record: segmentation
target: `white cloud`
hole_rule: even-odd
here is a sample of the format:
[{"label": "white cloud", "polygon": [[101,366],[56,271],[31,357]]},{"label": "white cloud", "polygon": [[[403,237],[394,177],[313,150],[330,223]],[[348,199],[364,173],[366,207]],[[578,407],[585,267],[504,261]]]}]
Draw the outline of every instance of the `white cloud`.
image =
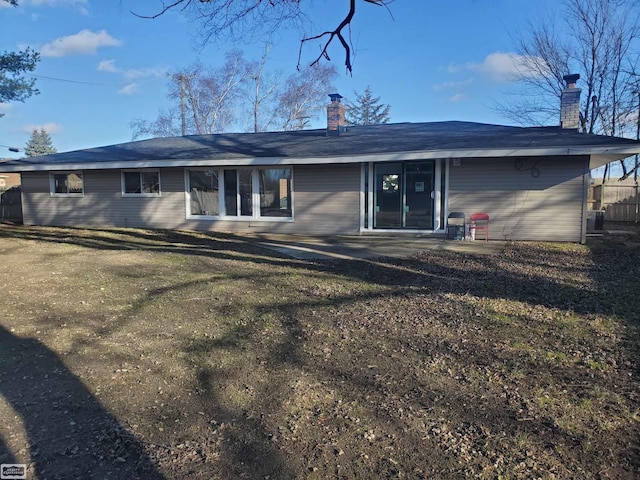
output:
[{"label": "white cloud", "polygon": [[529,70],[528,64],[530,61],[527,57],[513,53],[507,53],[497,52],[489,55],[485,58],[484,62],[477,66],[477,70],[488,75],[492,79],[496,81],[512,81],[523,75],[526,75]]},{"label": "white cloud", "polygon": [[0,102],[0,113],[3,113],[9,111],[11,108],[11,104],[7,103],[4,103]]},{"label": "white cloud", "polygon": [[457,81],[451,81],[433,85],[432,88],[437,91],[448,89],[453,89],[460,88],[471,85],[475,79],[469,77],[467,80]]},{"label": "white cloud", "polygon": [[131,83],[118,90],[118,94],[126,95],[130,95],[134,93],[137,89],[138,85],[137,83]]},{"label": "white cloud", "polygon": [[124,80],[128,83],[117,91],[118,94],[127,95],[131,95],[138,91],[139,87],[139,81],[145,78],[156,78],[164,76],[168,72],[166,68],[155,67],[136,69],[128,69],[124,70],[118,67],[114,59],[100,61],[97,67],[98,71],[120,74]]},{"label": "white cloud", "polygon": [[465,93],[458,93],[449,97],[448,100],[450,102],[459,102],[467,98],[468,95]]},{"label": "white cloud", "polygon": [[63,130],[62,126],[56,123],[51,122],[43,124],[36,124],[26,125],[21,127],[21,131],[30,134],[35,130],[43,129],[49,134],[53,134],[61,132]]},{"label": "white cloud", "polygon": [[91,54],[95,54],[98,48],[109,46],[121,46],[122,42],[108,34],[106,30],[95,32],[85,29],[74,35],[61,37],[41,47],[40,52],[43,57],[61,57],[73,55]]},{"label": "white cloud", "polygon": [[473,70],[473,63],[467,63],[465,64],[451,64],[446,67],[446,71],[449,73],[454,74],[469,70]]},{"label": "white cloud", "polygon": [[446,70],[450,73],[459,73],[465,71],[476,71],[482,73],[495,82],[504,82],[513,81],[524,76],[536,76],[537,74],[531,67],[532,62],[536,62],[535,58],[523,56],[512,52],[495,52],[486,56],[482,63],[450,64]]},{"label": "white cloud", "polygon": [[145,68],[141,69],[128,69],[123,72],[124,77],[130,80],[146,77],[161,77],[165,75],[168,69],[165,68]]},{"label": "white cloud", "polygon": [[114,73],[121,73],[124,78],[128,80],[134,80],[147,77],[162,77],[166,75],[167,69],[163,67],[155,67],[136,69],[129,69],[123,70],[116,66],[115,61],[116,60],[110,59],[101,61],[98,65],[97,70]]},{"label": "white cloud", "polygon": [[118,68],[115,65],[115,60],[111,59],[107,60],[104,60],[99,63],[97,69],[98,71],[102,71],[115,73],[118,72]]}]

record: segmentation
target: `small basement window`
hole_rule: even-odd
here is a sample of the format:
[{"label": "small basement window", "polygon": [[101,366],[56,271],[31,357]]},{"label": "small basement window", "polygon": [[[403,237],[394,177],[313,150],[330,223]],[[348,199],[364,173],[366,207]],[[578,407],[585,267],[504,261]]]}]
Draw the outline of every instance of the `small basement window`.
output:
[{"label": "small basement window", "polygon": [[125,196],[160,196],[160,175],[159,171],[143,171],[138,170],[134,171],[122,171],[122,191]]},{"label": "small basement window", "polygon": [[84,192],[83,183],[83,176],[82,172],[60,172],[50,174],[50,184],[51,194],[55,196],[83,196]]}]

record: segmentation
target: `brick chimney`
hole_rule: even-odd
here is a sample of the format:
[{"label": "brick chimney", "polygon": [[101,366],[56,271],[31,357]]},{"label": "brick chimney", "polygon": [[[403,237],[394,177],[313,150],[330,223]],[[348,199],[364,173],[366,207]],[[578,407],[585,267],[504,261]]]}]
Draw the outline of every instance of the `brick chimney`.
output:
[{"label": "brick chimney", "polygon": [[327,107],[327,136],[336,136],[341,134],[345,128],[345,107],[339,100],[343,98],[340,94],[334,93],[329,95],[331,102]]},{"label": "brick chimney", "polygon": [[580,76],[579,74],[571,74],[563,76],[566,86],[561,94],[561,101],[560,124],[561,128],[566,129],[579,129],[580,125],[580,99],[581,89],[576,87],[576,83]]}]

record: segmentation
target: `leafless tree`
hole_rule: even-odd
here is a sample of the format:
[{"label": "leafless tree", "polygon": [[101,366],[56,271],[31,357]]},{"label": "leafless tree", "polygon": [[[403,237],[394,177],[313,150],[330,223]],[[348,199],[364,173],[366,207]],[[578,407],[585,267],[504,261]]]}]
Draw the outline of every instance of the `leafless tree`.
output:
[{"label": "leafless tree", "polygon": [[[149,14],[143,14],[139,12],[133,12],[137,17],[155,19],[172,10],[179,10],[198,22],[200,28],[199,35],[203,44],[222,39],[238,41],[265,39],[281,28],[295,26],[301,29],[310,23],[309,12],[311,0],[174,0]],[[315,65],[323,58],[329,60],[328,47],[337,39],[345,52],[345,65],[348,71],[352,71],[352,48],[346,34],[356,13],[358,0],[348,0],[348,9],[342,21],[334,28],[312,35],[304,35],[301,41],[298,67],[302,65],[301,55],[304,46],[314,41],[320,42],[320,52],[310,64]],[[376,6],[386,7],[395,0],[361,0]]]},{"label": "leafless tree", "polygon": [[[639,55],[640,30],[638,21],[639,9],[633,2],[622,0],[564,0],[564,14],[559,23],[549,19],[530,24],[527,36],[519,40],[520,68],[516,79],[521,87],[513,92],[516,96],[513,102],[498,105],[497,109],[506,116],[521,124],[544,124],[558,117],[560,95],[564,87],[563,76],[569,73],[579,72],[581,76],[580,84],[583,89],[581,112],[581,127],[584,132],[622,136],[636,129],[637,106],[634,100],[637,78],[633,73],[637,70]],[[626,162],[620,161],[624,178],[632,172]],[[560,29],[565,35],[558,34]]]},{"label": "leafless tree", "polygon": [[227,54],[225,64],[219,68],[205,67],[202,63],[198,62],[189,67],[170,74],[168,85],[168,97],[174,103],[170,109],[161,111],[156,120],[150,121],[135,119],[131,124],[134,138],[145,136],[176,136],[182,134],[209,134],[223,132],[234,122],[243,87],[250,75],[250,68],[240,51],[233,51]]},{"label": "leafless tree", "polygon": [[179,107],[173,106],[167,109],[160,109],[156,120],[149,120],[141,118],[134,118],[129,125],[132,131],[132,139],[135,140],[140,138],[157,137],[166,137],[179,136],[181,132],[180,111]]},{"label": "leafless tree", "polygon": [[251,124],[250,131],[256,132],[270,130],[293,130],[305,128],[309,122],[326,104],[327,94],[334,90],[332,83],[337,75],[336,66],[324,64],[306,67],[284,79],[280,74],[269,71],[267,65],[269,50],[268,46],[259,61],[246,61],[241,52],[233,51],[227,55],[225,64],[219,68],[210,68],[198,63],[169,75],[168,94],[171,104],[167,109],[161,109],[155,120],[135,119],[130,123],[133,138],[176,136],[190,134],[209,134],[227,131],[231,127]]},{"label": "leafless tree", "polygon": [[513,79],[519,87],[510,93],[514,100],[504,104],[497,104],[496,109],[505,116],[515,122],[524,125],[542,125],[558,118],[560,97],[563,87],[563,76],[569,72],[570,48],[556,32],[552,22],[543,21],[538,24],[529,23],[529,37],[518,40],[518,69]]},{"label": "leafless tree", "polygon": [[309,123],[328,103],[327,96],[333,89],[332,82],[338,73],[333,65],[317,64],[302,69],[288,78],[282,88],[278,97],[278,104],[276,110],[276,121],[279,129],[287,131],[304,129]]},{"label": "leafless tree", "polygon": [[274,98],[280,85],[280,81],[281,75],[277,72],[268,72],[266,68],[271,45],[266,43],[263,54],[260,60],[249,63],[249,80],[245,95],[249,105],[248,111],[251,118],[253,132],[267,131],[274,124]]}]

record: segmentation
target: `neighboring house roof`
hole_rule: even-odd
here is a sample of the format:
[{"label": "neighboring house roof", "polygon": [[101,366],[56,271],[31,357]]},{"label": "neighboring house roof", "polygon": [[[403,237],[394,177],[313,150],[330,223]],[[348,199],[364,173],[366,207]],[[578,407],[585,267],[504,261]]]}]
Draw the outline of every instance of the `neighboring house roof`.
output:
[{"label": "neighboring house roof", "polygon": [[440,158],[503,157],[569,155],[591,155],[591,168],[635,154],[640,152],[640,142],[628,139],[586,134],[558,127],[518,127],[454,121],[443,122],[386,124],[370,126],[352,126],[339,136],[327,136],[325,129],[284,132],[235,133],[158,138],[37,157],[14,160],[3,164],[1,169],[6,172],[117,168],[132,168],[209,165],[217,163],[228,165],[264,165],[362,162],[370,160],[385,161]]}]

